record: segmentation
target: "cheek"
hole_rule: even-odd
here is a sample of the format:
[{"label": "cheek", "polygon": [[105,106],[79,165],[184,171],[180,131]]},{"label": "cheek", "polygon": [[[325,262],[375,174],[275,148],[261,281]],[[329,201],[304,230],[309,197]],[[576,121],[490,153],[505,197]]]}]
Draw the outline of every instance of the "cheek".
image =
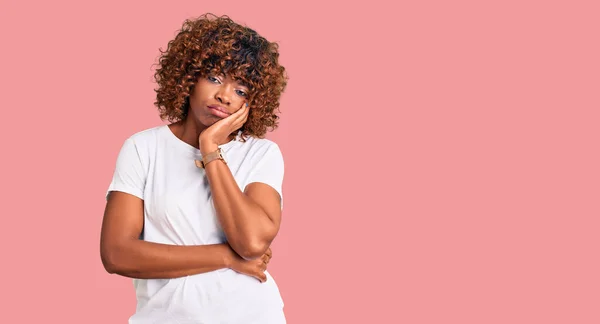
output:
[{"label": "cheek", "polygon": [[240,97],[242,96],[235,95],[234,101],[233,99],[232,101],[232,105],[236,107],[236,109],[242,108],[245,104],[247,100],[245,97]]},{"label": "cheek", "polygon": [[189,98],[189,102],[191,107],[195,110],[200,108],[205,105],[206,105],[206,99],[202,92],[198,91],[195,91]]}]

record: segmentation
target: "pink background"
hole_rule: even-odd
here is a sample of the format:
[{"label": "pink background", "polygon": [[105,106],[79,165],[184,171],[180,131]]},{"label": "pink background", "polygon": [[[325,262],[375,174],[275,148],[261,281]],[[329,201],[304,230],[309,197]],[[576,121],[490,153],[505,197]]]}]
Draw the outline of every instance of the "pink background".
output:
[{"label": "pink background", "polygon": [[270,269],[282,291],[289,323],[600,323],[599,231],[600,8],[591,1],[409,1],[402,2],[252,1],[137,1],[1,1],[0,12],[2,128],[2,218],[1,235],[2,323],[125,323],[136,305],[130,279],[106,274],[99,258],[99,234],[106,191],[122,141],[134,132],[161,124],[153,104],[152,64],[186,18],[209,12],[227,14],[281,45],[281,60],[291,76],[288,91],[283,95],[281,128],[269,136],[280,144],[286,160],[284,220]]}]

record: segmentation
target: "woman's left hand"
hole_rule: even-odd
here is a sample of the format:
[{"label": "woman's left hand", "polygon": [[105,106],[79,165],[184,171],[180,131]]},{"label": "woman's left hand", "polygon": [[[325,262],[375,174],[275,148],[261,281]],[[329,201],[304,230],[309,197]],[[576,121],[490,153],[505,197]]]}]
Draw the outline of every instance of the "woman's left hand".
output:
[{"label": "woman's left hand", "polygon": [[229,136],[235,131],[241,128],[247,120],[249,112],[249,108],[247,103],[244,103],[243,106],[234,113],[227,117],[220,120],[201,132],[199,136],[199,145],[202,154],[206,154],[218,149],[218,145],[222,144],[227,142]]}]

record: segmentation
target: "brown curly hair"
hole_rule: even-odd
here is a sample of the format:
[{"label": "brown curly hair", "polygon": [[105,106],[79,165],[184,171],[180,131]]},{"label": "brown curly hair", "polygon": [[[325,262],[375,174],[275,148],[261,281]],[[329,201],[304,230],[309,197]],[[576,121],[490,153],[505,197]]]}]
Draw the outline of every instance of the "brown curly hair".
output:
[{"label": "brown curly hair", "polygon": [[243,137],[247,136],[264,137],[268,129],[274,130],[278,125],[279,116],[274,111],[279,108],[281,95],[285,89],[288,78],[284,67],[279,64],[278,43],[268,41],[254,30],[236,23],[227,16],[218,17],[212,14],[205,14],[195,19],[187,19],[174,39],[169,42],[166,51],[160,50],[159,65],[154,74],[158,87],[155,91],[157,95],[155,104],[158,108],[161,119],[176,122],[186,118],[189,108],[189,98],[198,79],[211,74],[225,74],[249,88],[247,100],[251,108],[247,121],[241,129]]}]

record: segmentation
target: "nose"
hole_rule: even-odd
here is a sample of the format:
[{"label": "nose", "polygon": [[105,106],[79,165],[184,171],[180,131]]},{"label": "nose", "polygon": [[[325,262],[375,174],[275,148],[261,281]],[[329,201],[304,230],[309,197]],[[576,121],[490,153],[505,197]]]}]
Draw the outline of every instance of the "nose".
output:
[{"label": "nose", "polygon": [[230,87],[226,85],[219,87],[219,89],[216,93],[215,96],[218,101],[223,104],[229,105],[230,104],[231,92]]}]

